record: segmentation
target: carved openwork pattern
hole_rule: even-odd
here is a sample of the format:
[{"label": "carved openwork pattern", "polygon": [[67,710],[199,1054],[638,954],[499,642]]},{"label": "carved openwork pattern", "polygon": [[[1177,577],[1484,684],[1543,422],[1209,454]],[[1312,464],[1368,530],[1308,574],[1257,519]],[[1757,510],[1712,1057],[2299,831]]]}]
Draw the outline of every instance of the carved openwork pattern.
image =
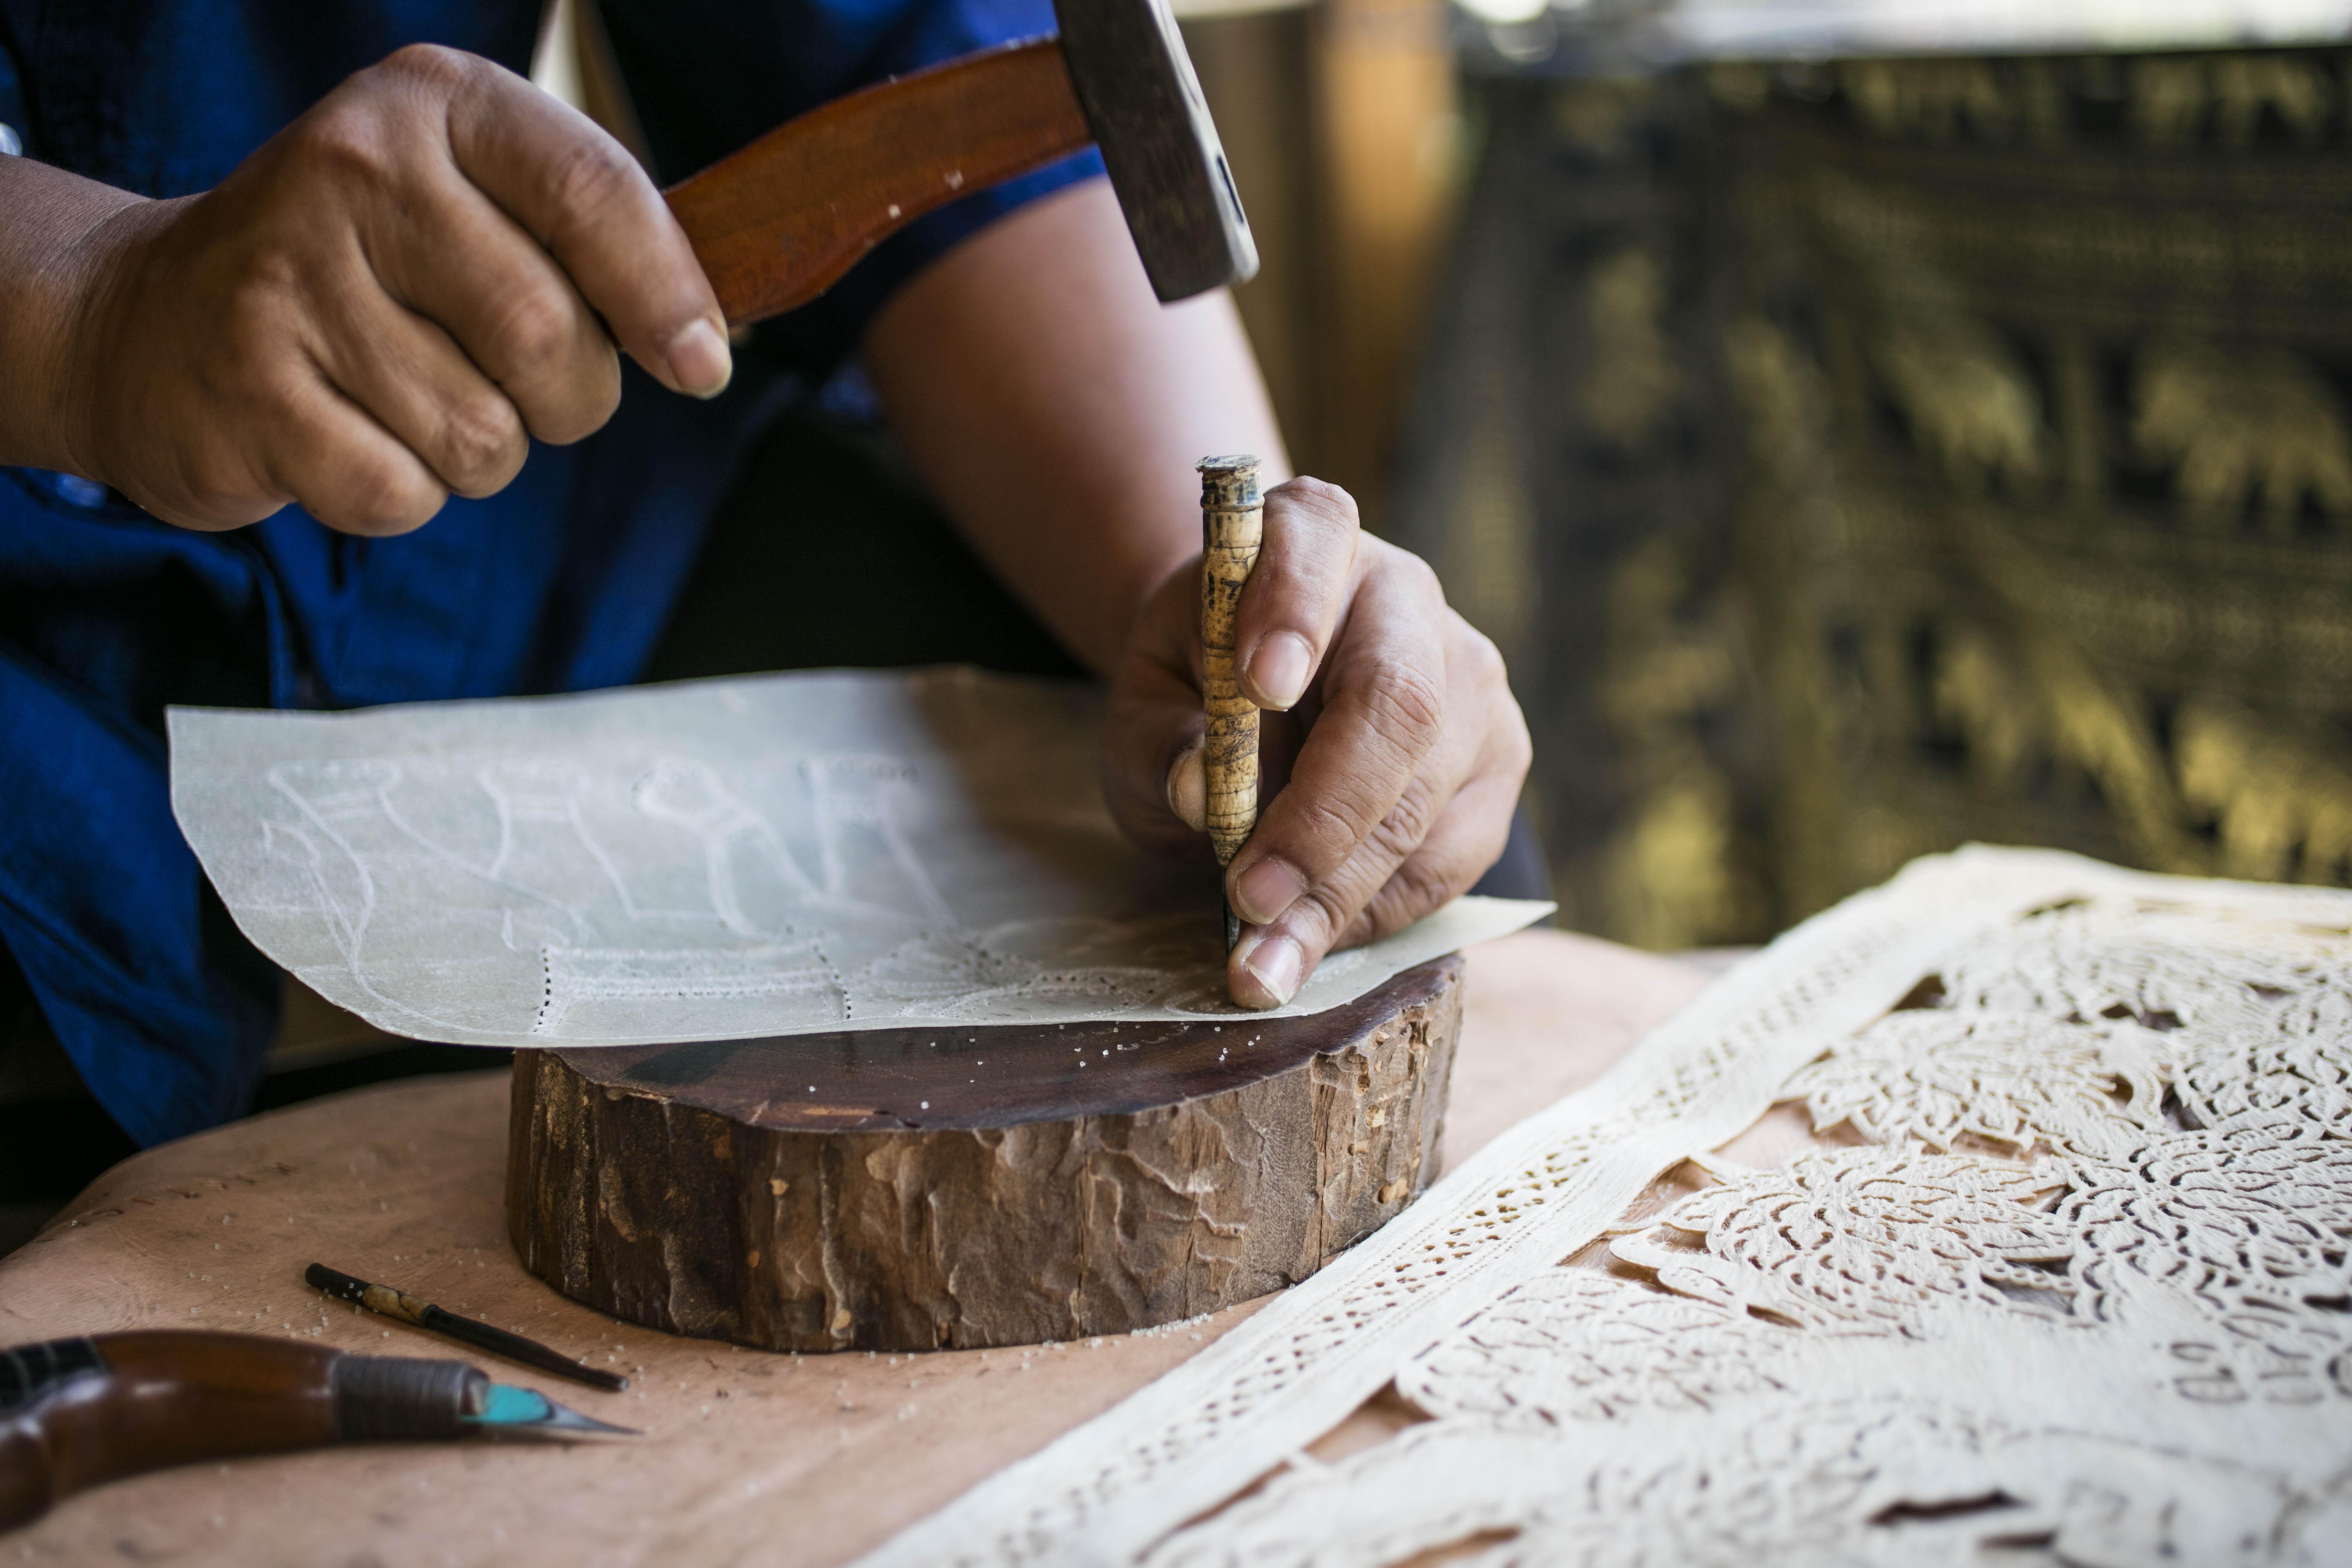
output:
[{"label": "carved openwork pattern", "polygon": [[[2051,853],[1975,849],[1928,862],[1793,931],[1652,1036],[1604,1082],[1534,1117],[1466,1164],[1389,1228],[1171,1375],[892,1543],[884,1562],[1388,1564],[1443,1548],[1452,1562],[1596,1564],[2053,1563],[2117,1567],[2352,1562],[2352,894],[2151,878]],[[1428,1419],[1360,1454],[1325,1464],[1302,1449],[1388,1383]],[[1715,1152],[1781,1101],[1802,1104],[1826,1139],[1782,1165],[1755,1168]],[[1702,1184],[1647,1218],[1625,1218],[1647,1185],[1678,1167]]]}]

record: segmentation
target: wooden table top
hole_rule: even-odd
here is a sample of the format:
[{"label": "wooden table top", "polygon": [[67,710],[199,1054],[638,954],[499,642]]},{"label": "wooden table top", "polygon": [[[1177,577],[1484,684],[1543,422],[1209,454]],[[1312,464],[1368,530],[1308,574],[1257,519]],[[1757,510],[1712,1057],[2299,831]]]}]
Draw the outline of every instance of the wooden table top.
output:
[{"label": "wooden table top", "polygon": [[[386,1084],[271,1113],[140,1154],[103,1176],[35,1241],[0,1262],[0,1345],[132,1328],[193,1327],[299,1336],[362,1353],[467,1357],[500,1380],[540,1388],[584,1413],[648,1431],[640,1443],[570,1448],[474,1444],[361,1447],[160,1472],[86,1492],[0,1542],[0,1564],[172,1562],[176,1564],[524,1565],[837,1563],[850,1559],[1167,1371],[1255,1310],[1257,1303],[1141,1334],[1034,1349],[898,1355],[776,1355],[625,1326],[563,1299],[520,1269],[505,1243],[501,1209],[508,1078],[504,1070]],[[1473,950],[1445,1142],[1455,1162],[1531,1110],[1588,1082],[1709,981],[1704,970],[1586,938],[1530,931]],[[513,1366],[324,1299],[300,1281],[312,1260],[398,1287],[627,1373],[632,1388],[611,1395]]]}]

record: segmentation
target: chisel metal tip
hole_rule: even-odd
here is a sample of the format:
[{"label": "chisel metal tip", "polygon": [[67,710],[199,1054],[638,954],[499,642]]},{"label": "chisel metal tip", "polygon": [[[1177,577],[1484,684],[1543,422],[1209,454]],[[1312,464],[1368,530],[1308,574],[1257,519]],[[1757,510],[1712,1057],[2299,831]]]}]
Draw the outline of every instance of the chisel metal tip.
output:
[{"label": "chisel metal tip", "polygon": [[487,1438],[559,1441],[611,1439],[643,1436],[637,1430],[599,1421],[561,1405],[530,1389],[495,1384],[488,1386],[482,1411],[461,1417]]}]

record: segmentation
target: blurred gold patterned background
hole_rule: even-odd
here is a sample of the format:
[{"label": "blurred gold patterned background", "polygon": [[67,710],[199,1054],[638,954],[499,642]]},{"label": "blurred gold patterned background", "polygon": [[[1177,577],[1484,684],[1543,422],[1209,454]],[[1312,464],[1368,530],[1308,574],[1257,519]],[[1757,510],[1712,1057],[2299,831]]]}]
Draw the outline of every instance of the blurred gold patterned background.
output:
[{"label": "blurred gold patterned background", "polygon": [[1477,95],[1486,142],[1407,443],[1398,532],[1438,562],[1455,602],[1509,651],[1539,745],[1534,791],[1570,924],[1662,949],[1757,940],[1929,852],[1970,840],[2057,845],[2159,870],[2330,883],[2352,875],[2352,72],[2338,50],[1702,66],[1636,79],[1486,82]]}]

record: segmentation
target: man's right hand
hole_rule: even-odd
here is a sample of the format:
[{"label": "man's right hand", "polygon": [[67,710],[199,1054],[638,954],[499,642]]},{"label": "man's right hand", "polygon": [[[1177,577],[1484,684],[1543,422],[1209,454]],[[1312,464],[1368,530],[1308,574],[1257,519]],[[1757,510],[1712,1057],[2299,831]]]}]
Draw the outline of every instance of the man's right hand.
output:
[{"label": "man's right hand", "polygon": [[296,502],[332,529],[375,536],[419,527],[453,494],[479,498],[512,480],[533,437],[556,445],[582,439],[610,418],[621,393],[615,342],[671,389],[708,397],[723,389],[732,370],[722,313],[686,238],[650,180],[621,145],[579,113],[487,59],[419,45],[352,77],[201,196],[145,202],[47,170],[5,170],[22,223],[51,222],[65,242],[29,255],[25,233],[0,247],[0,304],[54,304],[54,321],[5,333],[15,346],[39,331],[0,412],[1,459],[64,468],[112,486],[157,517],[194,529],[234,529]]}]

